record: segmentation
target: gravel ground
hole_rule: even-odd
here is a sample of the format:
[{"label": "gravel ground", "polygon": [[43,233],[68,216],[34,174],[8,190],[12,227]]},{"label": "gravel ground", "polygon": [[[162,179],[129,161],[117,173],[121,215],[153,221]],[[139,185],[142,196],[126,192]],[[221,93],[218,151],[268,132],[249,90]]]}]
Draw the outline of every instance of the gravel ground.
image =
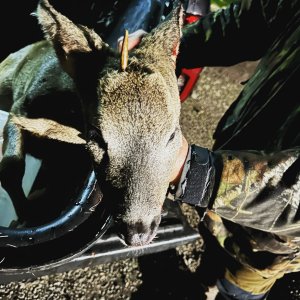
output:
[{"label": "gravel ground", "polygon": [[[195,242],[164,253],[151,255],[133,259],[128,259],[84,269],[79,269],[55,275],[41,277],[34,280],[0,285],[0,299],[85,299],[179,299],[205,299],[203,287],[197,283],[197,277],[193,276],[201,258],[202,240],[200,239]],[[188,141],[210,148],[213,142],[212,135],[219,119],[239,93],[242,87],[241,82],[247,80],[256,63],[244,63],[228,68],[206,68],[202,73],[195,89],[190,97],[182,106],[182,128]],[[195,211],[187,205],[182,205],[183,211],[191,225],[196,228],[199,220]],[[208,298],[212,300],[216,290],[211,289]]]}]

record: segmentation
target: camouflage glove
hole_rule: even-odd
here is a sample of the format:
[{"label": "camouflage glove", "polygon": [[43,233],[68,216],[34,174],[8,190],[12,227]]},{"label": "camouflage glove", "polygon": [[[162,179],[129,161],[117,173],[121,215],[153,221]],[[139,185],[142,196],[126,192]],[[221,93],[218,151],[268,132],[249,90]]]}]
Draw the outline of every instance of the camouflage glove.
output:
[{"label": "camouflage glove", "polygon": [[180,180],[178,186],[170,186],[170,192],[172,200],[178,200],[182,202],[204,208],[210,207],[211,203],[210,200],[214,189],[216,169],[217,155],[205,148],[200,147],[195,145],[191,145],[187,156]]}]

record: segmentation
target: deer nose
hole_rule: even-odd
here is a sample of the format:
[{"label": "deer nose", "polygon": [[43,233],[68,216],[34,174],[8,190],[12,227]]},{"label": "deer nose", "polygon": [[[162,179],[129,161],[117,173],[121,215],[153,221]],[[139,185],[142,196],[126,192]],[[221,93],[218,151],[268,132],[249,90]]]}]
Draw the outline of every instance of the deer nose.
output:
[{"label": "deer nose", "polygon": [[150,223],[139,220],[135,222],[131,222],[129,223],[123,222],[119,223],[119,232],[121,236],[124,240],[127,245],[132,246],[141,246],[149,244],[152,241],[156,234],[159,225],[160,223],[161,217],[160,215],[155,217],[154,217]]}]

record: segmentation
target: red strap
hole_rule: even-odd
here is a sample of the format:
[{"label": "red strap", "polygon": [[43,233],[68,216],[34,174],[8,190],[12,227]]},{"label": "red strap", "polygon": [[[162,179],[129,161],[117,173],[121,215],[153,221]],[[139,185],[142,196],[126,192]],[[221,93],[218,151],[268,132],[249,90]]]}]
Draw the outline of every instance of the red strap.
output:
[{"label": "red strap", "polygon": [[199,20],[201,16],[197,15],[187,15],[185,19],[185,23],[188,24],[195,22]]},{"label": "red strap", "polygon": [[183,88],[180,94],[180,101],[183,102],[186,100],[186,99],[190,94],[194,86],[198,79],[200,74],[203,69],[204,68],[199,68],[189,69],[183,68],[181,73],[182,74],[180,75],[185,77],[185,83]]}]

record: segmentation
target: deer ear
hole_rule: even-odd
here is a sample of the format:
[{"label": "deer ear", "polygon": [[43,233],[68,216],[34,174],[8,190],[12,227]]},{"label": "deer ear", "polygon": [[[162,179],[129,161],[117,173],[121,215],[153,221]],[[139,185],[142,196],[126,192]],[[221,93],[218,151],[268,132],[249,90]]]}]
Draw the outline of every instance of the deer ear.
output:
[{"label": "deer ear", "polygon": [[38,137],[43,138],[74,144],[86,144],[86,140],[81,137],[82,133],[76,129],[59,123],[55,121],[48,119],[42,118],[32,119],[24,117],[18,116],[12,116],[11,119],[12,122],[24,130],[29,132],[33,135]]},{"label": "deer ear", "polygon": [[93,30],[81,25],[77,25],[60,13],[55,10],[48,0],[41,0],[37,8],[37,17],[47,40],[52,42],[57,54],[64,69],[74,78],[74,68],[73,64],[74,56],[79,53],[83,53],[87,54],[100,51],[106,52],[109,48],[107,44],[103,42],[99,35],[94,32]]},{"label": "deer ear", "polygon": [[143,38],[139,48],[135,51],[137,55],[142,55],[146,58],[148,57],[152,62],[156,63],[165,59],[166,59],[166,55],[170,59],[175,63],[177,57],[183,23],[183,10],[182,5],[178,4],[173,10],[164,22],[160,24],[157,28]]}]

